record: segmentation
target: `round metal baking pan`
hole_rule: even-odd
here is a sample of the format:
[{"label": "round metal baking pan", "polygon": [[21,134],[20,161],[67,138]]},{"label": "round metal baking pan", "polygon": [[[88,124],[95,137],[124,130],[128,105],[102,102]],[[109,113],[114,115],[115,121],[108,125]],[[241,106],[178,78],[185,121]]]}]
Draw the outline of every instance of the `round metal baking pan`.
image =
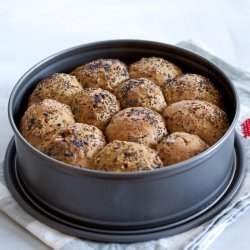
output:
[{"label": "round metal baking pan", "polygon": [[7,185],[14,197],[25,210],[39,220],[56,229],[65,233],[86,239],[91,240],[107,242],[132,242],[152,240],[177,234],[183,232],[201,224],[214,216],[218,213],[229,203],[239,190],[243,182],[246,172],[246,163],[244,151],[238,134],[236,138],[234,150],[234,163],[229,181],[222,191],[211,203],[204,207],[199,211],[179,221],[174,222],[157,227],[143,229],[123,230],[113,230],[102,228],[98,228],[90,227],[79,222],[72,222],[71,218],[60,217],[51,210],[42,204],[26,190],[18,170],[18,164],[16,160],[16,150],[14,141],[12,138],[6,153],[4,168],[5,168],[5,178]]},{"label": "round metal baking pan", "polygon": [[[25,188],[36,200],[55,214],[68,218],[74,222],[79,222],[92,228],[100,228],[114,230],[134,230],[157,227],[178,221],[198,212],[217,198],[225,188],[230,178],[233,166],[233,158],[235,134],[235,127],[239,113],[239,101],[234,86],[222,71],[209,61],[193,53],[175,46],[149,41],[125,40],[114,40],[81,45],[61,52],[46,59],[36,65],[25,74],[17,83],[10,97],[9,104],[9,118],[14,134],[19,175],[23,181]],[[166,167],[149,171],[130,173],[118,173],[104,172],[77,168],[54,159],[40,152],[25,140],[18,129],[21,116],[26,108],[28,96],[39,81],[56,72],[69,72],[75,67],[95,59],[106,58],[117,58],[128,64],[144,57],[156,56],[168,59],[182,68],[186,72],[201,74],[211,79],[221,92],[225,101],[226,111],[231,124],[228,130],[220,140],[202,153],[188,160]]]}]

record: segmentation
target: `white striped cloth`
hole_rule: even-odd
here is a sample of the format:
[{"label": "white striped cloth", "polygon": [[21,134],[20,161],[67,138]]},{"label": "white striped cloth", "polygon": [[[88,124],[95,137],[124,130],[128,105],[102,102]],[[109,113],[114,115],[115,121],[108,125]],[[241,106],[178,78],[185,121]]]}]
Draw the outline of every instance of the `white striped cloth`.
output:
[{"label": "white striped cloth", "polygon": [[[152,241],[129,244],[110,243],[106,244],[76,238],[57,231],[45,225],[34,218],[21,208],[12,196],[6,187],[3,177],[3,162],[0,166],[0,209],[10,217],[50,247],[54,249],[67,250],[74,250],[78,249],[91,250],[95,249],[98,250],[142,250],[153,249],[157,250],[180,249],[190,250],[207,249],[222,232],[227,227],[239,218],[250,206],[250,173],[248,172],[244,185],[239,193],[229,205],[220,213],[216,217],[200,226],[181,234],[170,237]],[[225,72],[234,83],[240,96],[241,104],[241,109],[240,118],[237,127],[238,132],[242,134],[241,129],[241,125],[244,120],[250,117],[250,111],[249,107],[250,99],[250,91],[247,87],[247,84],[250,80],[250,73],[232,66],[217,57],[201,44],[193,41],[178,43],[179,46],[186,48],[199,54],[213,62]],[[244,139],[245,147],[247,151],[247,158],[250,159],[250,144],[248,139]]]}]

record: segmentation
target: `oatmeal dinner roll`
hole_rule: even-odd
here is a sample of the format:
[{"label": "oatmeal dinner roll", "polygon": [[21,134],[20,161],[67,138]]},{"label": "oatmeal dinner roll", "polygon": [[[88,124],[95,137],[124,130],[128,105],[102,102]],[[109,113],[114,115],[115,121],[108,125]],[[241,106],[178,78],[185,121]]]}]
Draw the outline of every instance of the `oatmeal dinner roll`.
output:
[{"label": "oatmeal dinner roll", "polygon": [[185,74],[176,78],[170,82],[163,88],[163,92],[167,102],[169,104],[183,100],[201,100],[210,102],[214,104],[219,107],[222,107],[222,98],[219,92],[213,83],[207,78],[203,76],[195,74]]},{"label": "oatmeal dinner roll", "polygon": [[64,162],[70,164],[81,167],[85,167],[87,168],[92,167],[93,163],[93,158],[106,144],[105,138],[102,132],[98,128],[94,126],[81,123],[76,123],[60,129],[53,134],[49,140],[45,143],[41,149],[41,151],[50,156],[56,159]]},{"label": "oatmeal dinner roll", "polygon": [[52,136],[50,135],[60,128],[65,127],[75,122],[73,115],[69,106],[54,100],[46,99],[39,103],[35,103],[28,108],[21,119],[20,130],[25,139],[38,149],[40,149],[42,145],[45,141],[47,136]]},{"label": "oatmeal dinner roll", "polygon": [[82,87],[75,77],[67,74],[61,73],[55,73],[50,77],[45,79],[38,83],[31,95],[30,94],[28,106],[32,105],[33,103],[37,103],[45,99],[52,99],[66,104],[71,105],[71,102],[75,94],[81,91]]},{"label": "oatmeal dinner roll", "polygon": [[109,92],[105,90],[98,88],[87,88],[76,94],[72,103],[71,107],[76,121],[82,123],[93,125],[97,127],[102,130],[106,128],[105,127],[110,120],[112,116],[120,110],[120,106],[119,102],[115,96]]},{"label": "oatmeal dinner roll", "polygon": [[186,160],[195,156],[202,152],[208,148],[208,146],[199,136],[183,132],[175,132],[165,137],[164,137],[162,141],[157,145],[157,150],[163,162],[164,166],[166,166],[180,162]]},{"label": "oatmeal dinner roll", "polygon": [[101,171],[124,172],[132,172],[150,170],[164,166],[162,162],[156,151],[146,146],[131,142],[115,140],[105,146],[97,155],[95,162],[95,169]]},{"label": "oatmeal dinner roll", "polygon": [[186,100],[174,103],[166,107],[166,108],[163,112],[163,116],[166,121],[166,125],[169,132],[179,132],[181,131],[197,135],[209,145],[211,146],[215,143],[222,137],[229,127],[229,122],[225,112],[213,104],[205,101],[195,100]]},{"label": "oatmeal dinner roll", "polygon": [[154,148],[157,143],[167,134],[167,129],[166,129],[164,120],[162,116],[156,112],[147,108],[139,107],[135,107],[133,108],[128,108],[121,111],[112,117],[112,118],[106,129],[105,133],[108,140],[110,142],[114,140],[129,141],[134,142],[148,146]]},{"label": "oatmeal dinner roll", "polygon": [[117,88],[115,93],[117,97],[120,101],[121,105],[122,108],[135,107],[144,107],[149,108],[160,113],[167,105],[160,87],[151,81],[145,78],[139,78],[138,80],[134,79],[130,79],[120,84]]},{"label": "oatmeal dinner roll", "polygon": [[129,74],[130,78],[138,79],[139,78],[146,78],[152,80],[153,82],[161,87],[165,86],[166,84],[167,83],[176,77],[181,75],[182,73],[181,69],[174,64],[162,58],[156,57],[150,57],[148,58],[143,58],[139,61],[135,62],[129,66]]},{"label": "oatmeal dinner roll", "polygon": [[92,61],[79,67],[78,67],[71,72],[71,75],[74,75],[81,83],[84,88],[101,88],[113,92],[116,87],[122,82],[130,78],[128,73],[127,66],[122,62],[116,59],[97,59],[99,60]]}]

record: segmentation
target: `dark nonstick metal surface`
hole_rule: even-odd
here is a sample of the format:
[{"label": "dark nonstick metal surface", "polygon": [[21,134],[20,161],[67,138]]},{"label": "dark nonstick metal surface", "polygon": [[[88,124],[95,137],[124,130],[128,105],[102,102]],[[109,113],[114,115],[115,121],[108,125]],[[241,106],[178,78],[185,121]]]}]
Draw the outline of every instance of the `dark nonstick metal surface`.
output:
[{"label": "dark nonstick metal surface", "polygon": [[36,218],[50,226],[65,233],[92,240],[111,242],[133,242],[150,240],[173,235],[190,229],[202,223],[211,218],[223,209],[237,193],[241,186],[245,176],[247,167],[243,148],[238,135],[237,135],[235,145],[235,150],[234,167],[228,184],[219,196],[213,202],[196,213],[178,222],[164,225],[160,227],[156,227],[148,229],[134,230],[111,230],[96,228],[92,228],[85,225],[74,223],[72,221],[65,218],[59,217],[41,204],[35,198],[30,195],[23,185],[18,172],[18,168],[16,160],[16,152],[14,140],[10,142],[6,155],[4,167],[5,169],[5,177],[8,187],[13,195],[20,204],[25,209]]},{"label": "dark nonstick metal surface", "polygon": [[[229,180],[233,165],[233,157],[235,133],[235,127],[239,110],[239,102],[234,87],[225,75],[214,65],[198,55],[174,46],[146,41],[124,40],[102,42],[79,46],[59,53],[48,58],[35,66],[20,79],[13,91],[9,103],[9,117],[14,134],[17,156],[18,171],[26,189],[38,201],[56,214],[69,218],[75,222],[94,227],[109,229],[137,230],[161,226],[181,220],[199,211],[213,201],[225,188]],[[186,72],[198,73],[210,78],[217,86],[223,95],[226,105],[227,113],[231,123],[229,130],[216,144],[196,157],[172,166],[147,172],[133,173],[106,173],[76,168],[48,157],[34,148],[23,138],[18,129],[20,119],[26,107],[28,96],[38,81],[56,72],[68,72],[77,66],[95,59],[104,58],[118,58],[126,63],[130,63],[143,57],[159,56],[174,62]]]}]

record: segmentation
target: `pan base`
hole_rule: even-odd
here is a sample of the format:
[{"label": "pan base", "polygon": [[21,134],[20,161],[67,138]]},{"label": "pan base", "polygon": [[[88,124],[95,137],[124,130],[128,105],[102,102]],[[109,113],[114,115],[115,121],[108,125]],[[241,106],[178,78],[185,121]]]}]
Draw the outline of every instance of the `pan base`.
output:
[{"label": "pan base", "polygon": [[245,156],[242,144],[238,135],[236,133],[235,144],[235,150],[234,165],[230,180],[219,196],[212,202],[198,212],[179,221],[156,227],[143,229],[123,230],[113,230],[101,228],[90,227],[88,224],[84,225],[81,223],[74,222],[68,218],[64,218],[58,215],[46,208],[27,191],[22,183],[16,162],[16,152],[14,140],[12,139],[9,144],[6,154],[4,167],[5,179],[8,187],[10,191],[19,204],[29,213],[42,222],[53,228],[68,234],[90,240],[105,242],[118,242],[123,243],[145,241],[166,237],[181,233],[197,226],[208,220],[217,214],[229,203],[239,190],[245,177],[247,167],[245,160]]}]

